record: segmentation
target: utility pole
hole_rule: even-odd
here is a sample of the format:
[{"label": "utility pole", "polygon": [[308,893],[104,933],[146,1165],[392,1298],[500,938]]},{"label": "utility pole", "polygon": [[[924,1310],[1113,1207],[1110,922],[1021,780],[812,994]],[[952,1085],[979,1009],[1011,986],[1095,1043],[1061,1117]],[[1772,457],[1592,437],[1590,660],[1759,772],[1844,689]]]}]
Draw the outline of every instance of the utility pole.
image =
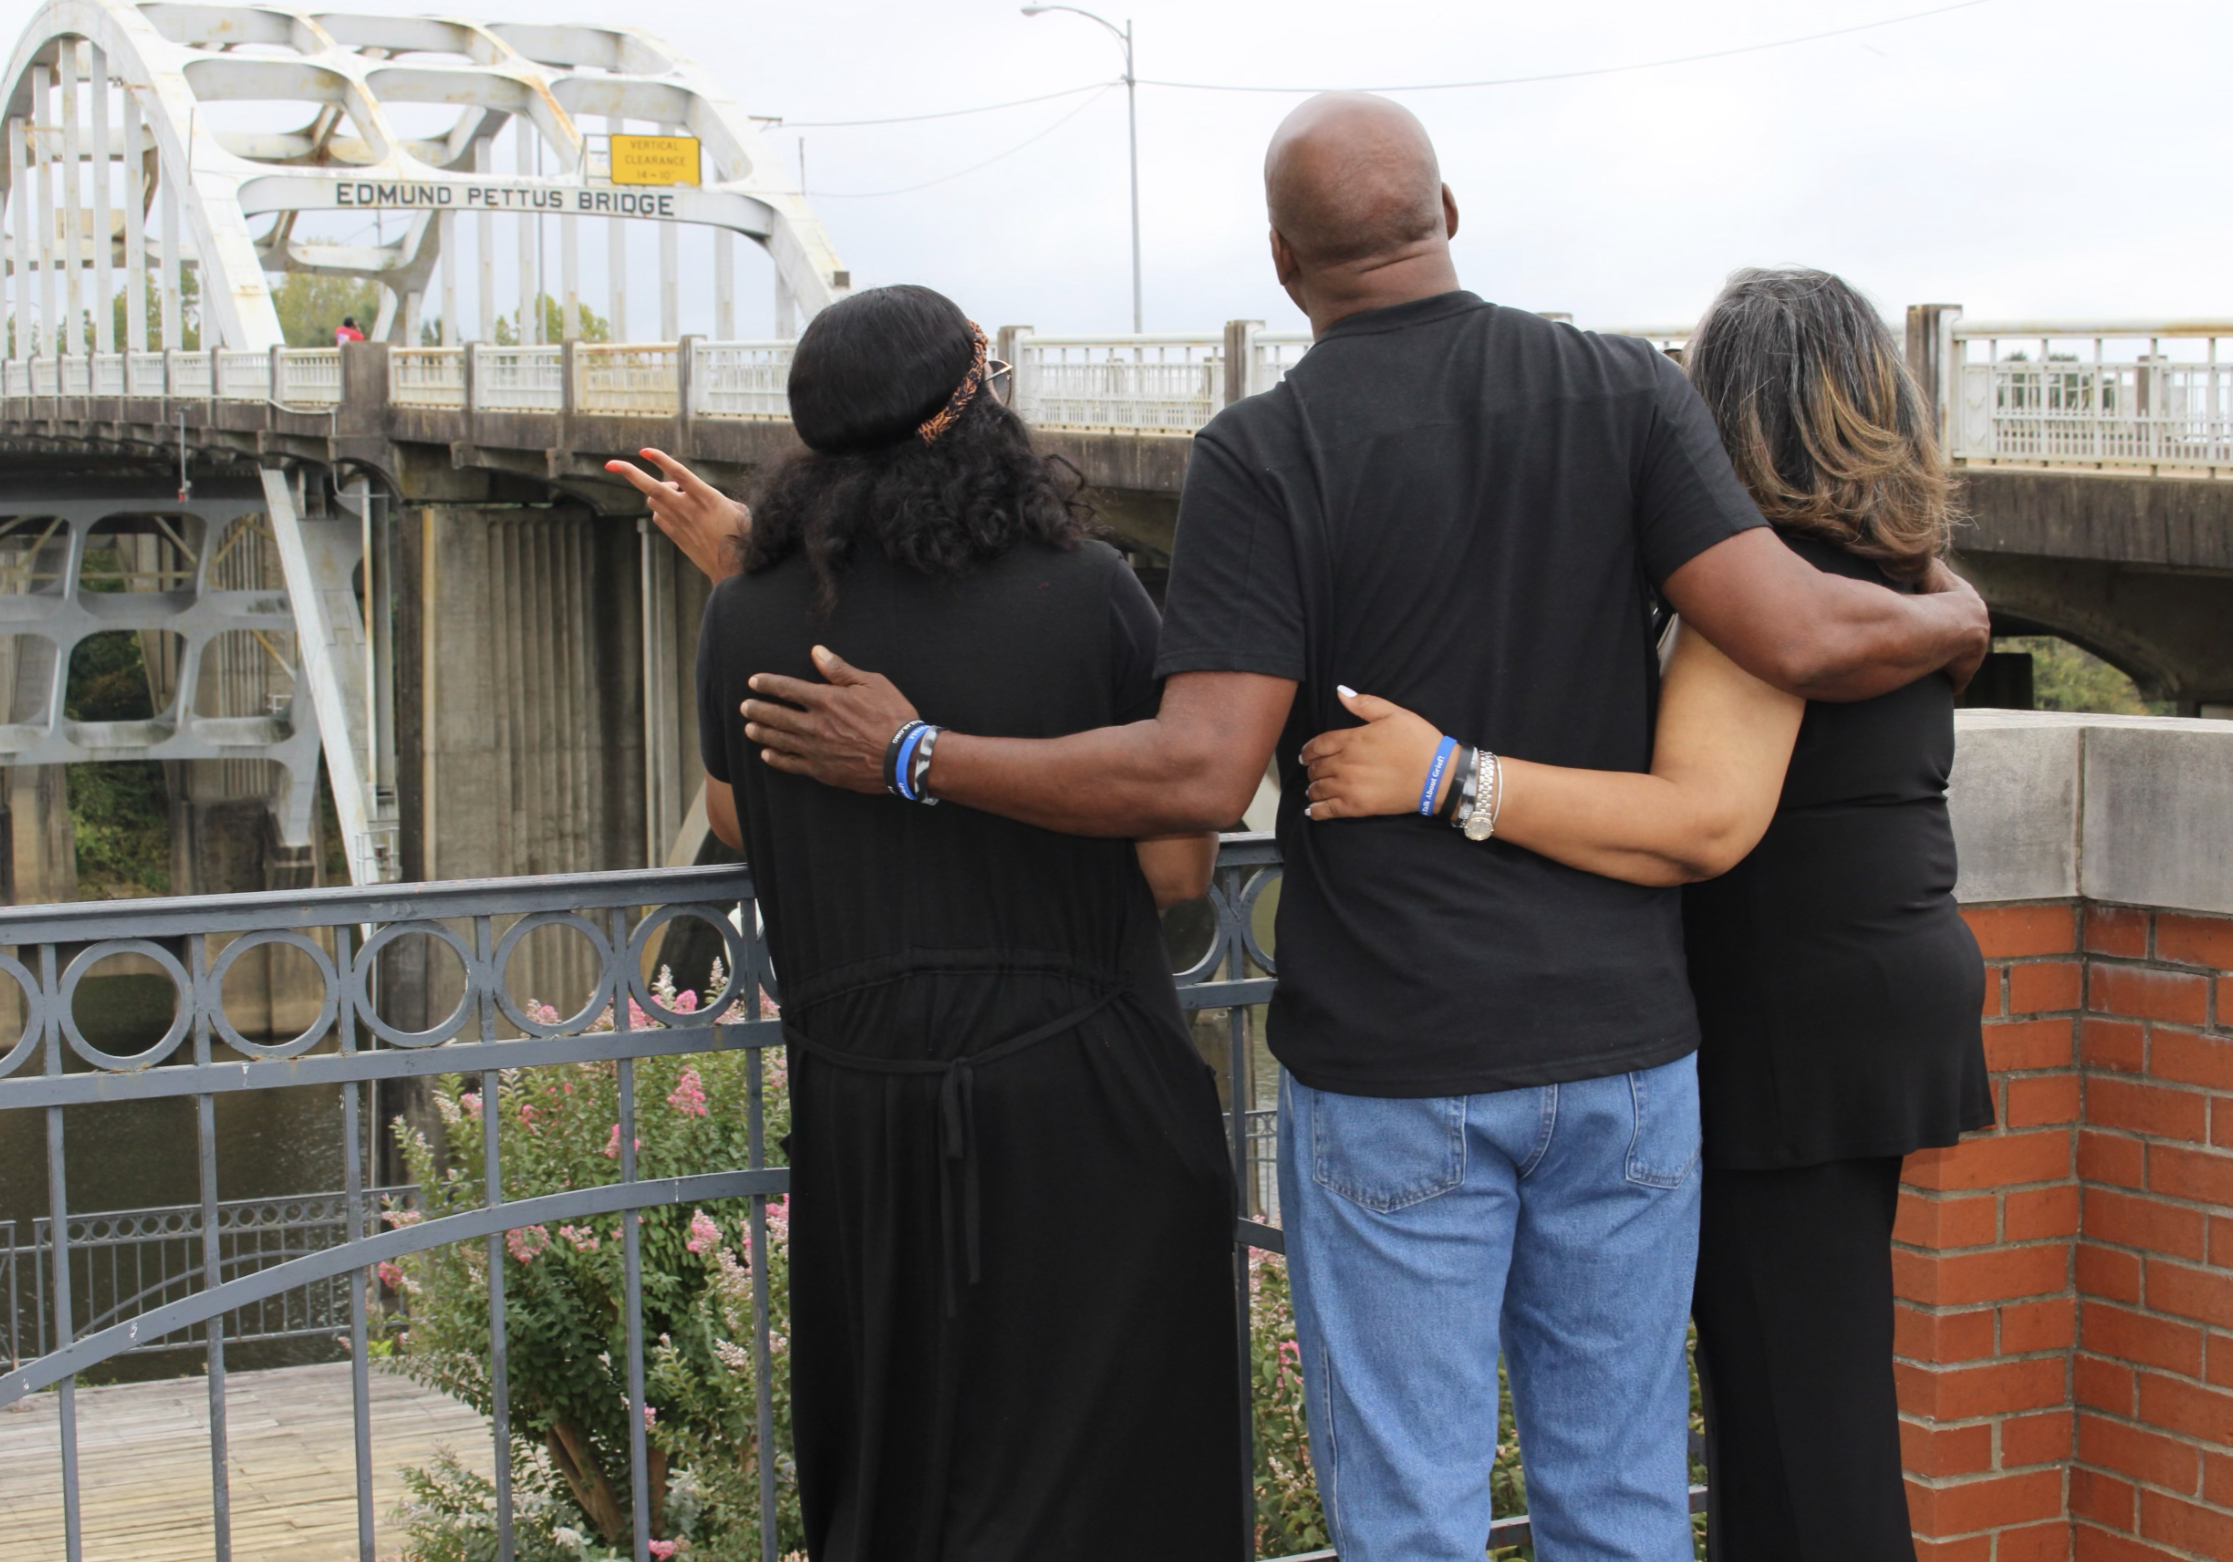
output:
[{"label": "utility pole", "polygon": [[1143,314],[1136,100],[1137,79],[1134,64],[1133,24],[1129,17],[1121,29],[1106,18],[1074,6],[1031,4],[1021,8],[1027,18],[1058,11],[1079,15],[1104,27],[1117,39],[1123,51],[1124,65],[1123,81],[1127,91],[1130,193],[1133,333],[1144,333]]}]

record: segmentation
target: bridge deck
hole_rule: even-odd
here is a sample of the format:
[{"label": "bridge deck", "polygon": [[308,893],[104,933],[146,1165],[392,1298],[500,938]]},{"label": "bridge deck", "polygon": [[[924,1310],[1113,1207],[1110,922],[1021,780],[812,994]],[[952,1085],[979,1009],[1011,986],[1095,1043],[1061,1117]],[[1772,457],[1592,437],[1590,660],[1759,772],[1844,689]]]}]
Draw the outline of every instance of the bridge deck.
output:
[{"label": "bridge deck", "polygon": [[[285,1558],[289,1562],[349,1562],[357,1556],[349,1367],[345,1363],[228,1374],[233,1556],[241,1562]],[[84,1389],[77,1396],[87,1562],[205,1562],[213,1555],[206,1381],[198,1378]],[[485,1475],[493,1466],[487,1423],[469,1408],[394,1374],[375,1370],[370,1381],[379,1556],[395,1557],[403,1536],[392,1515],[403,1495],[402,1468],[429,1462],[444,1445]],[[60,1557],[63,1549],[58,1400],[42,1393],[0,1413],[0,1557]]]}]

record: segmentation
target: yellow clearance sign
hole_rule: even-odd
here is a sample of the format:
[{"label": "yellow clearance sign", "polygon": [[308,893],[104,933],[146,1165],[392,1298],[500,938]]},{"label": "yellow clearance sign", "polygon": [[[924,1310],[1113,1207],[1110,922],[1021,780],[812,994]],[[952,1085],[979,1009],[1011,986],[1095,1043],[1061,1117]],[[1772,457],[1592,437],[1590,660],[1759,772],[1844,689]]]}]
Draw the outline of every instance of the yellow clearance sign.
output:
[{"label": "yellow clearance sign", "polygon": [[700,142],[692,137],[632,135],[613,134],[610,138],[610,179],[616,185],[700,185]]}]

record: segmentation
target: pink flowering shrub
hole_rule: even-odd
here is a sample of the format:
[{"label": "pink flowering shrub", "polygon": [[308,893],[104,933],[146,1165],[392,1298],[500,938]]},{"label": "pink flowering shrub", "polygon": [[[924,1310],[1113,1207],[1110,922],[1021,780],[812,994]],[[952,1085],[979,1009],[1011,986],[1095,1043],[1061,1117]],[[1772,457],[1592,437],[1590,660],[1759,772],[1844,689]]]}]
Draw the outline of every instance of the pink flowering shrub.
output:
[{"label": "pink flowering shrub", "polygon": [[1250,1332],[1256,1502],[1256,1554],[1260,1556],[1279,1556],[1328,1548],[1332,1543],[1315,1488],[1305,1417],[1303,1379],[1285,1259],[1255,1250],[1250,1255]]},{"label": "pink flowering shrub", "polygon": [[[638,1213],[647,1382],[648,1492],[656,1554],[723,1562],[758,1559],[758,1476],[748,1199]],[[550,1535],[578,1534],[581,1545],[556,1554],[589,1557],[627,1551],[631,1527],[622,1215],[511,1229],[502,1240],[509,1388],[519,1486],[543,1493],[532,1551],[542,1555]],[[441,1143],[409,1130],[399,1134],[422,1209],[387,1212],[392,1226],[480,1207],[483,1112],[496,1122],[507,1201],[617,1182],[620,1139],[618,1065],[597,1062],[506,1071],[492,1101],[455,1076],[436,1083]],[[742,1050],[634,1062],[636,1175],[649,1180],[746,1167],[752,1057]],[[408,1297],[409,1317],[396,1351],[400,1369],[486,1413],[492,1408],[487,1243],[478,1239],[407,1256],[383,1279]],[[804,1550],[789,1459],[788,1373],[779,1344],[775,1378],[783,1551]],[[407,1559],[445,1560],[473,1522],[430,1501],[403,1552]],[[781,1051],[764,1054],[765,1145],[778,1164],[790,1114]],[[765,1256],[777,1339],[787,1333],[786,1230],[777,1216]],[[700,1010],[700,995],[676,992],[663,970],[653,993],[671,1021]],[[465,1490],[440,1472],[421,1472],[427,1490]],[[525,1011],[546,1026],[564,1018],[538,1003]],[[632,1003],[631,1024],[655,1029],[655,1019]],[[610,1010],[582,1029],[611,1029]]]}]

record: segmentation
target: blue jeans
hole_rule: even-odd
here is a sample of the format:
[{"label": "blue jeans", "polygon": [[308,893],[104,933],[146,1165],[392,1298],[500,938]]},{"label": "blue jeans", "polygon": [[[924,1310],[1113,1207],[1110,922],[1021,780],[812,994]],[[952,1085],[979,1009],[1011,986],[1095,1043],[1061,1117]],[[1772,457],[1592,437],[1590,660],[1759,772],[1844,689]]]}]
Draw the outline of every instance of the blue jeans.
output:
[{"label": "blue jeans", "polygon": [[1480,1562],[1491,1518],[1490,1473],[1497,1446],[1498,1353],[1504,1353],[1515,1404],[1536,1553],[1545,1562],[1689,1562],[1685,1332],[1698,1244],[1700,1127],[1695,1060],[1556,1086],[1443,1098],[1368,1098],[1316,1091],[1290,1078],[1281,1087],[1279,1187],[1304,1370],[1313,1466],[1341,1562]]}]

